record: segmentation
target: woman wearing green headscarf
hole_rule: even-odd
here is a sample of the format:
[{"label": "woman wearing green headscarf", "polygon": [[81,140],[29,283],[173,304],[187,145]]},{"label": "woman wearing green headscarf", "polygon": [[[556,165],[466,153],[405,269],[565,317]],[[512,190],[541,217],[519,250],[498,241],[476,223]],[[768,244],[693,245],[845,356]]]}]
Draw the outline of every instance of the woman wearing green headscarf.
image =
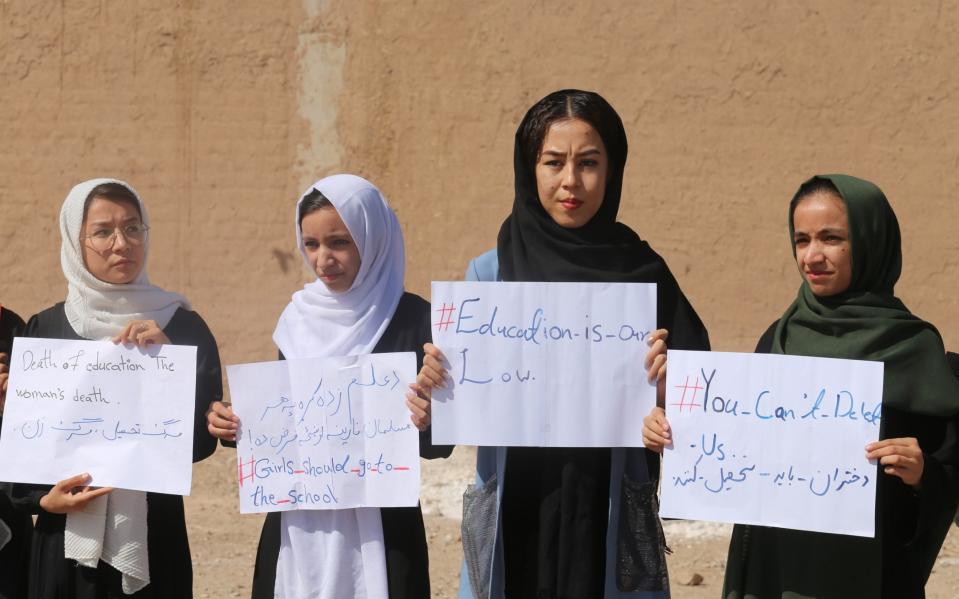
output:
[{"label": "woman wearing green headscarf", "polygon": [[[884,387],[880,441],[865,447],[866,457],[877,460],[882,473],[877,482],[875,538],[868,538],[748,525],[735,525],[728,555],[723,595],[724,599],[811,598],[923,598],[925,584],[956,510],[959,490],[959,384],[947,362],[941,337],[934,326],[913,315],[893,293],[902,265],[899,225],[883,192],[870,182],[844,175],[822,175],[805,182],[790,202],[789,225],[793,252],[804,280],[796,299],[760,339],[756,352],[880,361],[884,363]],[[657,410],[645,419],[644,434],[649,449],[670,443],[664,412]]]}]

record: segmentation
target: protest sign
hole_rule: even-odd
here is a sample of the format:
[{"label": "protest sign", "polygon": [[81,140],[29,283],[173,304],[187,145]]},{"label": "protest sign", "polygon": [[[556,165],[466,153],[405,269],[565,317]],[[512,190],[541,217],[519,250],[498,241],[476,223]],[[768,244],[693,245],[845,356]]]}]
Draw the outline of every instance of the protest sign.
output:
[{"label": "protest sign", "polygon": [[882,406],[883,363],[780,355],[679,351],[668,351],[666,410],[672,434],[672,445],[664,451],[660,513],[662,517],[719,521],[873,537],[877,466],[866,459],[865,445],[878,439]]},{"label": "protest sign", "polygon": [[654,284],[620,283],[532,283],[432,282],[432,337],[449,362],[450,380],[446,389],[433,390],[433,443],[502,446],[616,447],[642,445],[641,426],[636,426],[655,404],[655,385],[648,382],[643,362],[648,351],[647,338],[656,328],[656,288]]},{"label": "protest sign", "polygon": [[408,383],[416,379],[414,352],[372,354],[349,357],[310,358],[227,366],[227,370],[234,410],[241,422],[237,443],[237,470],[241,514],[273,511],[415,506],[419,499],[419,434],[412,423],[404,398]]},{"label": "protest sign", "polygon": [[0,438],[0,480],[48,485],[81,473],[90,473],[93,485],[184,495],[190,493],[195,409],[196,347],[156,344],[144,349],[99,341],[77,341],[35,338],[15,338],[10,359],[10,376]]}]

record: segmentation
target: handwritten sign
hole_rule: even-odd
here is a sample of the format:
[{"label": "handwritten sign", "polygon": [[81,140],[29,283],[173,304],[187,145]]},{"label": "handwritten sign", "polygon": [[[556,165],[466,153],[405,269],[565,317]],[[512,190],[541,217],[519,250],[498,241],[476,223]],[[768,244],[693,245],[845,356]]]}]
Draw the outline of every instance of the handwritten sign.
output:
[{"label": "handwritten sign", "polygon": [[432,282],[432,338],[450,362],[451,384],[433,392],[433,442],[439,444],[594,447],[642,446],[640,423],[655,403],[655,386],[648,383],[643,365],[648,348],[646,339],[656,326],[656,289],[654,284],[599,283],[524,283]]},{"label": "handwritten sign", "polygon": [[0,480],[49,485],[83,472],[91,473],[94,485],[184,495],[190,493],[195,403],[196,348],[192,346],[160,345],[145,349],[129,348],[109,342],[27,338],[15,338],[11,355],[9,384],[0,439],[0,454],[16,458],[0,461]]},{"label": "handwritten sign", "polygon": [[883,363],[776,355],[680,351],[668,351],[666,410],[674,440],[663,456],[661,516],[748,524],[873,537],[877,466],[865,458],[865,445],[878,439],[882,406]]},{"label": "handwritten sign", "polygon": [[227,371],[234,411],[242,421],[237,443],[238,476],[241,513],[374,507],[416,506],[419,499],[419,437],[403,399],[409,382],[415,380],[415,353],[407,352],[344,357],[305,359],[227,366]]}]

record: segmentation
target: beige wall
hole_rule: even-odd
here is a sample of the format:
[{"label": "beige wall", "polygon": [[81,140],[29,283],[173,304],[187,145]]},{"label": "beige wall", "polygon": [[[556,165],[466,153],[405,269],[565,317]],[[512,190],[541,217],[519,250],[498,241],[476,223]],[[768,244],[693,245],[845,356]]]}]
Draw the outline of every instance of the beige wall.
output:
[{"label": "beige wall", "polygon": [[446,2],[179,2],[177,7],[145,2],[0,2],[0,300],[26,315],[63,298],[56,214],[71,184],[93,176],[125,177],[139,189],[154,217],[151,276],[158,284],[187,293],[215,331],[226,363],[271,357],[271,329],[289,294],[307,279],[292,245],[292,207],[301,187],[337,169],[356,172],[375,181],[393,202],[407,235],[410,289],[426,295],[430,279],[459,278],[468,259],[491,247],[512,199],[512,139],[517,123],[530,103],[561,86],[596,89],[618,108],[631,143],[621,216],[665,257],[705,321],[718,350],[746,350],[792,298],[800,281],[791,264],[785,224],[786,203],[799,182],[815,172],[849,172],[878,182],[891,199],[903,227],[905,262],[899,293],[913,310],[940,326],[949,346],[959,349],[959,325],[951,317],[957,310],[959,191],[959,6],[935,2],[838,3],[736,2]]}]

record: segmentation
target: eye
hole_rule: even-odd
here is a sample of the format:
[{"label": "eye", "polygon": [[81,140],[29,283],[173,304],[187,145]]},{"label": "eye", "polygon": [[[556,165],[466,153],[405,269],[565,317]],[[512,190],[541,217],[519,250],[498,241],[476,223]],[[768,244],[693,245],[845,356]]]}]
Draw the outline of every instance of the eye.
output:
[{"label": "eye", "polygon": [[807,237],[796,237],[794,240],[794,246],[798,248],[803,247],[808,244],[809,241]]},{"label": "eye", "polygon": [[307,249],[311,250],[315,250],[319,247],[319,243],[315,240],[309,239],[311,240],[305,240],[304,243],[304,247]]},{"label": "eye", "polygon": [[94,230],[90,236],[97,239],[106,239],[113,235],[113,229],[101,228],[97,228],[99,229]]},{"label": "eye", "polygon": [[331,247],[341,249],[347,247],[351,245],[351,241],[347,239],[343,238],[339,238],[331,241],[330,244]]},{"label": "eye", "polygon": [[585,159],[580,162],[581,166],[589,168],[593,168],[597,166],[598,166],[598,161],[594,159]]},{"label": "eye", "polygon": [[562,166],[562,161],[554,158],[555,159],[550,159],[544,162],[543,164],[549,167],[557,168]]}]

